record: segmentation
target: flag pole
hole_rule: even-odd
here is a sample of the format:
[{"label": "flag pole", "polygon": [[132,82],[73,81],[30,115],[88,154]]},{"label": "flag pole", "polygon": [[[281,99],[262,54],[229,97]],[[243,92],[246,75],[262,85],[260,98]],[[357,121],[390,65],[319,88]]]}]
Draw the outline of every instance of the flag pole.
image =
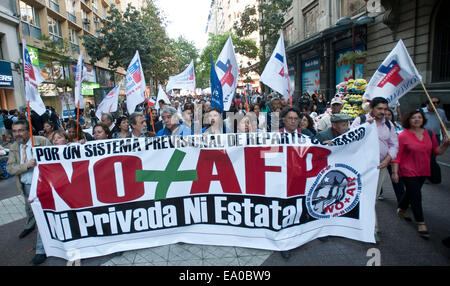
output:
[{"label": "flag pole", "polygon": [[195,115],[196,119],[194,119],[194,121],[199,120],[198,117],[198,112],[197,99],[197,95],[195,87],[194,89],[194,101]]},{"label": "flag pole", "polygon": [[246,102],[247,108],[247,113],[250,113],[248,101],[247,96],[247,92],[245,86],[244,88],[244,94]]},{"label": "flag pole", "polygon": [[79,105],[80,101],[78,99],[77,110],[77,142],[79,139]]},{"label": "flag pole", "polygon": [[422,86],[432,107],[434,111],[440,122],[442,128],[445,132],[445,134],[447,138],[449,137],[447,129],[440,116],[436,108],[435,107],[434,103],[433,103],[429,94],[423,82],[421,81]]},{"label": "flag pole", "polygon": [[290,104],[291,108],[293,106],[291,90],[290,80],[289,71],[287,71],[288,87],[289,94]]},{"label": "flag pole", "polygon": [[31,116],[30,109],[30,105],[28,100],[27,102],[27,106],[28,118],[29,128],[30,136],[32,147],[34,147],[34,143],[32,131]]}]

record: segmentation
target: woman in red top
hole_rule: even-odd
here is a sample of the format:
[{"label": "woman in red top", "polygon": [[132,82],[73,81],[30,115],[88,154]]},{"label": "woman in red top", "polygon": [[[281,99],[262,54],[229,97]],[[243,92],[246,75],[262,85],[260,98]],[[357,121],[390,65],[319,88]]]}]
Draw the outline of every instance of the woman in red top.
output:
[{"label": "woman in red top", "polygon": [[405,191],[398,205],[397,213],[402,219],[411,220],[405,213],[410,203],[415,220],[418,224],[418,232],[423,237],[428,238],[429,234],[424,221],[422,206],[421,190],[426,178],[430,176],[431,172],[430,168],[431,152],[433,151],[435,155],[442,155],[450,144],[449,138],[445,138],[439,147],[434,132],[431,139],[427,130],[422,127],[426,124],[426,119],[422,111],[420,109],[408,112],[404,115],[402,124],[404,131],[398,135],[399,145],[399,150],[397,156],[392,165],[392,181],[397,183],[400,177],[404,183],[405,187]]}]

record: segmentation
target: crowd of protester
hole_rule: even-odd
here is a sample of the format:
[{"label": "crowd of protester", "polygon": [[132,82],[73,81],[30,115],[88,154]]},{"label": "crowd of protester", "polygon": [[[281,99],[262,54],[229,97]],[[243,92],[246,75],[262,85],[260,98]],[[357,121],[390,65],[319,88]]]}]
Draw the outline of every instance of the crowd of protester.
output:
[{"label": "crowd of protester", "polygon": [[[344,103],[339,97],[334,97],[328,102],[320,92],[312,95],[305,93],[291,107],[288,100],[275,94],[262,95],[255,93],[247,96],[237,95],[233,100],[229,111],[225,113],[218,109],[211,107],[211,95],[169,97],[170,102],[160,101],[154,106],[148,106],[148,101],[138,106],[135,112],[128,114],[123,103],[115,114],[103,113],[99,119],[95,117],[94,105],[89,105],[88,110],[82,112],[79,123],[74,119],[62,119],[52,107],[48,107],[46,113],[41,116],[32,111],[31,122],[33,135],[43,137],[42,145],[61,145],[116,138],[133,138],[155,136],[232,133],[241,132],[282,132],[303,134],[326,144],[333,145],[333,139],[364,122],[377,124],[380,148],[380,175],[378,179],[377,194],[379,199],[383,199],[381,186],[386,178],[390,177],[398,203],[397,213],[399,217],[408,221],[412,220],[406,212],[410,205],[420,235],[425,238],[429,237],[422,208],[421,189],[430,173],[430,161],[434,155],[442,155],[450,144],[450,140],[445,135],[429,102],[424,108],[403,113],[401,123],[399,116],[388,106],[388,102],[382,98],[376,98],[365,105],[365,114],[354,119],[340,112]],[[13,126],[19,126],[23,129],[29,128],[27,113],[15,110],[1,112],[0,119],[1,142],[3,147],[18,150],[18,146],[13,146],[14,142],[25,144]],[[13,165],[10,161],[7,167],[9,173],[19,178],[24,177]],[[439,107],[439,98],[433,98],[433,102],[445,124],[447,120],[443,111]],[[41,253],[35,253],[41,257],[34,264],[42,263],[45,258]],[[374,232],[376,240],[380,241],[377,223]],[[84,113],[89,115],[90,120],[84,120]],[[282,252],[283,257],[289,257],[289,252]]]}]

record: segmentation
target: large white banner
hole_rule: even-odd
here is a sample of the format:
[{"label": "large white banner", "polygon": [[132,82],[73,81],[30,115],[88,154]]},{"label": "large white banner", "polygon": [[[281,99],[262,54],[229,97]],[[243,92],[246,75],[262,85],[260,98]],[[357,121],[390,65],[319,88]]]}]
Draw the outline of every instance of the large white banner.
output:
[{"label": "large white banner", "polygon": [[376,126],[367,123],[333,140],[334,146],[323,145],[302,135],[281,133],[246,133],[214,135],[158,137],[96,141],[66,146],[35,147],[33,151],[38,164],[35,169],[30,197],[34,213],[47,255],[68,259],[75,249],[81,259],[123,251],[177,243],[234,246],[274,250],[293,249],[314,239],[330,235],[339,236],[366,242],[374,242],[375,208],[375,196],[378,177],[379,153]]}]

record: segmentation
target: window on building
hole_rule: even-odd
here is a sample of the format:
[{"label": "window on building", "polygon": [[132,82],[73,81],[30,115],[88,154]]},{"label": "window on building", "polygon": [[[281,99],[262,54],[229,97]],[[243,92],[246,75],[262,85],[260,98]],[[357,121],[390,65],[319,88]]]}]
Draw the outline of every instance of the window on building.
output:
[{"label": "window on building", "polygon": [[47,0],[47,6],[53,10],[59,13],[60,12],[59,1],[55,0]]},{"label": "window on building", "polygon": [[290,19],[285,25],[283,28],[283,35],[287,45],[288,46],[292,44],[293,44],[294,38],[294,30],[293,19]]},{"label": "window on building", "polygon": [[28,36],[41,40],[41,35],[39,11],[37,8],[30,5],[24,2],[20,1],[19,3],[21,22],[21,26],[22,34]]},{"label": "window on building", "polygon": [[70,44],[71,52],[77,54],[79,54],[79,38],[77,32],[73,29],[69,28],[69,32]]},{"label": "window on building", "polygon": [[304,11],[304,16],[303,14],[304,20],[304,37],[305,39],[310,37],[316,33],[318,32],[319,11],[319,6],[317,0],[310,8]]},{"label": "window on building", "polygon": [[61,23],[53,18],[49,16],[48,17],[48,26],[49,30],[50,38],[52,41],[58,41],[62,46],[62,38]]},{"label": "window on building", "polygon": [[28,4],[21,1],[20,2],[20,6],[21,20],[36,27],[40,27],[40,24],[39,13],[38,9]]},{"label": "window on building", "polygon": [[435,26],[433,46],[432,77],[433,82],[450,82],[450,23],[448,20],[448,12],[450,8],[450,4],[449,1],[442,1],[440,7],[438,7],[437,12],[435,19]]},{"label": "window on building", "polygon": [[359,14],[366,11],[367,3],[367,1],[361,0],[340,0],[341,4],[340,6],[341,10],[341,17],[351,17]]}]

